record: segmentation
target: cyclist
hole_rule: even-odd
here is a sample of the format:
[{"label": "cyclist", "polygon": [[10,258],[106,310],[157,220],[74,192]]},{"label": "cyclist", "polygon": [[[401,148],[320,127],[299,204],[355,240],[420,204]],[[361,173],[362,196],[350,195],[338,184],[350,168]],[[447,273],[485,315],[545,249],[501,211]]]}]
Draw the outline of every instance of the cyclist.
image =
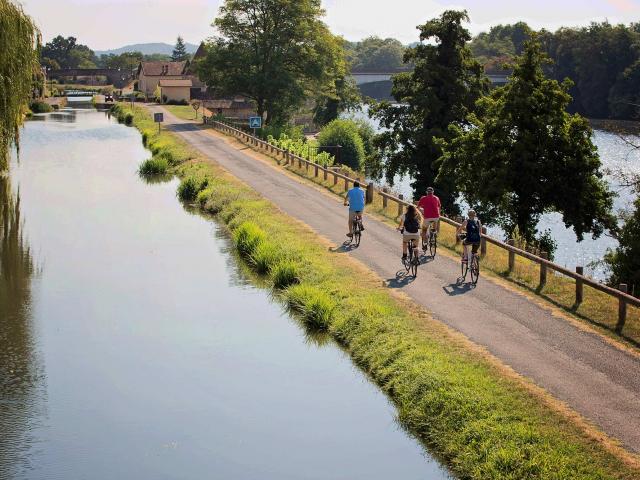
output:
[{"label": "cyclist", "polygon": [[[360,187],[360,183],[356,180],[353,187],[346,193],[344,201],[345,206],[349,205],[348,224],[349,232],[346,237],[353,238],[353,222],[357,215],[362,215],[365,205],[365,192]],[[363,226],[362,230],[364,230]]]},{"label": "cyclist", "polygon": [[418,209],[413,205],[408,205],[405,213],[401,218],[397,229],[403,232],[402,247],[402,260],[406,260],[407,256],[408,244],[410,240],[414,240],[416,247],[417,247],[420,236],[420,231],[422,224],[422,216]]},{"label": "cyclist", "polygon": [[433,187],[428,187],[426,195],[421,197],[418,203],[418,208],[423,215],[424,219],[421,232],[423,241],[426,245],[427,239],[427,230],[431,224],[436,236],[439,231],[439,224],[441,204],[440,199],[434,193]]},{"label": "cyclist", "polygon": [[476,213],[472,208],[468,212],[468,216],[457,229],[456,234],[458,235],[464,231],[463,236],[464,234],[462,260],[465,263],[468,259],[468,246],[472,245],[472,253],[476,254],[480,245],[482,226],[480,220],[476,217]]}]

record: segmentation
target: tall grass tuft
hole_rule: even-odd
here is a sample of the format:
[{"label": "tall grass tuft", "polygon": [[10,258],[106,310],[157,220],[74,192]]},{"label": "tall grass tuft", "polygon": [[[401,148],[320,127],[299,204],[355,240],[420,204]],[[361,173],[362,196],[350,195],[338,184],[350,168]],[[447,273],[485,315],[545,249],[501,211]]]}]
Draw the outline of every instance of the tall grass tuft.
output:
[{"label": "tall grass tuft", "polygon": [[255,249],[251,256],[251,261],[258,273],[263,274],[269,274],[274,265],[283,258],[283,252],[275,243],[267,241],[262,241]]},{"label": "tall grass tuft", "polygon": [[194,176],[189,176],[182,180],[178,187],[177,194],[179,198],[183,201],[192,201],[196,200],[198,193],[203,190],[208,186],[208,179],[204,178],[198,178]]},{"label": "tall grass tuft", "polygon": [[234,239],[237,249],[242,255],[250,257],[256,249],[260,243],[264,242],[266,235],[262,229],[254,223],[250,222],[245,222],[236,229],[234,233]]},{"label": "tall grass tuft", "polygon": [[154,175],[165,174],[169,168],[169,164],[165,157],[161,156],[153,156],[142,163],[139,168],[139,173],[142,175]]},{"label": "tall grass tuft", "polygon": [[290,306],[302,314],[306,323],[315,328],[324,330],[328,329],[331,323],[333,312],[336,307],[336,303],[332,300],[328,294],[316,287],[306,284],[299,284],[289,287],[286,291],[286,295]]},{"label": "tall grass tuft", "polygon": [[298,264],[291,260],[281,260],[274,265],[271,270],[270,275],[275,288],[284,289],[300,282],[299,268]]}]

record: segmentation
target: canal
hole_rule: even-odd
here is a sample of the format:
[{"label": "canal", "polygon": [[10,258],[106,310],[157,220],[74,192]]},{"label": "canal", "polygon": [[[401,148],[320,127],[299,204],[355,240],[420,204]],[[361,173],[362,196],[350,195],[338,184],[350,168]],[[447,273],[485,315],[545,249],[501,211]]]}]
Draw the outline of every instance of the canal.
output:
[{"label": "canal", "polygon": [[256,286],[234,256],[226,234],[216,223],[185,210],[175,197],[176,181],[149,184],[136,175],[137,165],[148,156],[135,129],[124,127],[98,111],[64,110],[27,123],[22,133],[20,160],[13,158],[9,177],[0,179],[0,479],[258,479],[448,479],[448,473],[397,423],[393,406],[333,341],[308,333],[269,292]]}]

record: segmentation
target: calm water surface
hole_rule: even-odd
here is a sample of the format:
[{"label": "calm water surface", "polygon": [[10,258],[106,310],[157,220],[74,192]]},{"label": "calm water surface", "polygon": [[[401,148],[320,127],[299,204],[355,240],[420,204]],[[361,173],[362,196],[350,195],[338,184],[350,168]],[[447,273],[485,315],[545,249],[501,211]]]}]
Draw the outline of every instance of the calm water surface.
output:
[{"label": "calm water surface", "polygon": [[0,266],[0,479],[301,479],[447,479],[447,474],[395,421],[395,409],[333,342],[314,339],[263,290],[252,287],[238,268],[226,238],[212,222],[186,212],[175,198],[176,182],[148,185],[136,176],[137,165],[147,156],[136,130],[119,125],[95,111],[61,111],[24,127],[20,162],[12,163],[10,179],[0,179]]}]

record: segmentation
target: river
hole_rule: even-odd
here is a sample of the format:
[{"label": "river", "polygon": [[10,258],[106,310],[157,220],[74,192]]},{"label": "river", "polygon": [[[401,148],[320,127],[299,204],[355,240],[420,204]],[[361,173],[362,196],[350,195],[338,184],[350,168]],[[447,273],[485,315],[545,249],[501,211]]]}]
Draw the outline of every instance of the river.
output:
[{"label": "river", "polygon": [[[570,269],[580,265],[585,267],[585,273],[603,281],[607,276],[606,268],[597,262],[601,261],[608,249],[615,249],[617,241],[610,236],[604,235],[597,239],[593,239],[588,233],[582,242],[578,242],[572,229],[565,227],[560,213],[549,213],[542,216],[538,226],[540,232],[550,229],[552,237],[557,241],[557,249],[554,261]],[[634,195],[630,188],[621,186],[613,172],[622,171],[640,173],[640,150],[632,147],[616,133],[595,128],[592,141],[597,148],[605,177],[610,187],[617,195],[614,201],[615,212],[630,208]],[[397,178],[393,186],[393,190],[403,194],[407,198],[411,198],[413,194],[410,184],[412,179],[406,176]],[[365,119],[379,132],[381,128],[376,121],[368,118],[366,105],[362,111],[351,114],[354,118]],[[504,232],[497,226],[488,227],[489,234],[500,239],[504,239]],[[640,145],[640,137],[628,136],[627,140]]]},{"label": "river", "polygon": [[235,257],[226,234],[215,222],[187,210],[175,199],[176,180],[153,184],[142,181],[135,171],[147,154],[135,129],[124,127],[99,111],[65,110],[28,122],[22,133],[20,161],[13,158],[9,178],[0,178],[0,406],[0,479],[238,479],[444,479],[449,475],[416,440],[396,423],[396,411],[385,395],[352,364],[348,355],[329,339],[307,332],[268,291],[259,287]]}]

